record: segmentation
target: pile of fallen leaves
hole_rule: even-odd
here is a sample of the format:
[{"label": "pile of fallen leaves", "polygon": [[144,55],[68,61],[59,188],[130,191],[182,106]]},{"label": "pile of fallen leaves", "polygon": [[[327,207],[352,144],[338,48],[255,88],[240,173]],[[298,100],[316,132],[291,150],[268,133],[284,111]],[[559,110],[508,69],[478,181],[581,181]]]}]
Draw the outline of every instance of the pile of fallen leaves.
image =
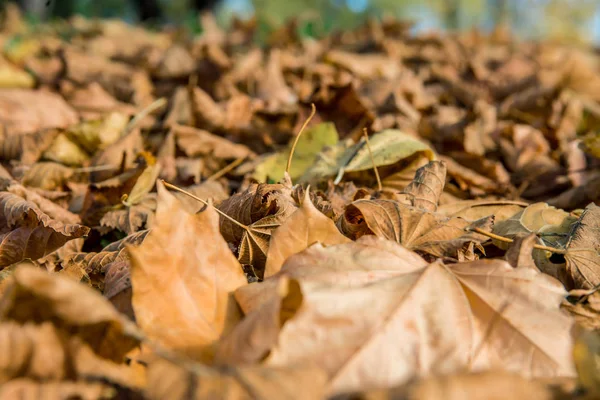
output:
[{"label": "pile of fallen leaves", "polygon": [[410,24],[384,20],[318,40],[299,37],[293,23],[274,33],[264,46],[256,46],[254,21],[234,21],[229,31],[222,31],[208,15],[203,17],[204,34],[193,38],[177,30],[154,32],[115,21],[74,20],[31,28],[9,7],[0,36],[0,398],[91,399],[315,399],[319,398],[502,399],[592,398],[600,394],[600,292],[600,209],[593,203],[600,198],[600,74],[599,57],[590,49],[518,41],[500,29],[492,34],[410,35]]}]

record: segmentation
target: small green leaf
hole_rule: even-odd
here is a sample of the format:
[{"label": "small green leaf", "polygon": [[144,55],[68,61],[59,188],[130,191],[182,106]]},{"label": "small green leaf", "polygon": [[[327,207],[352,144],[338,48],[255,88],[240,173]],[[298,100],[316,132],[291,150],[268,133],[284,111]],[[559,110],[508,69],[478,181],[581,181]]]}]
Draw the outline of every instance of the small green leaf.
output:
[{"label": "small green leaf", "polygon": [[[293,181],[299,178],[315,161],[315,157],[327,146],[332,146],[338,144],[338,133],[333,123],[321,123],[305,131],[300,138],[296,147],[289,172]],[[293,138],[286,148],[277,153],[266,156],[256,167],[252,177],[262,183],[268,180],[279,181],[283,178],[287,163],[287,161],[293,142]]]},{"label": "small green leaf", "polygon": [[[421,153],[430,161],[435,159],[435,155],[429,146],[425,143],[414,137],[399,130],[389,129],[380,132],[372,136],[369,140],[372,151],[375,164],[378,167],[392,165],[417,153]],[[364,141],[360,141],[360,147],[350,161],[345,167],[345,171],[352,172],[368,170],[373,168],[373,164],[367,148],[364,144]]]},{"label": "small green leaf", "polygon": [[[346,172],[356,172],[369,170],[373,168],[373,164],[367,148],[364,139],[353,145],[348,141],[340,143],[336,146],[328,149],[319,154],[314,164],[305,173],[299,181],[314,184],[336,177],[340,178]],[[436,158],[435,153],[427,144],[416,138],[399,130],[389,129],[372,135],[369,140],[373,155],[374,162],[377,167],[390,166],[395,164],[416,154],[420,154],[431,161]]]}]

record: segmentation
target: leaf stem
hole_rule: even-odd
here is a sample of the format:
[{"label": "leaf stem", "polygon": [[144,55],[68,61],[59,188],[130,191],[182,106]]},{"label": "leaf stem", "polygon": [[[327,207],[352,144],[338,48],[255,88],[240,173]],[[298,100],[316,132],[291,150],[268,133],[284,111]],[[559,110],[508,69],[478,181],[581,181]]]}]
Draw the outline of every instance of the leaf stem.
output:
[{"label": "leaf stem", "polygon": [[373,167],[374,172],[376,177],[378,187],[378,191],[380,191],[381,192],[383,188],[379,173],[377,168],[369,141],[368,136],[367,128],[365,126],[363,129],[363,133],[365,140],[366,144],[370,157]]},{"label": "leaf stem", "polygon": [[291,167],[291,163],[295,149],[298,143],[299,139],[306,127],[312,119],[316,113],[316,107],[313,102],[312,104],[311,102],[311,107],[312,109],[310,114],[308,118],[306,119],[299,132],[296,136],[291,149],[288,157],[287,164],[285,172],[289,173],[289,171]]},{"label": "leaf stem", "polygon": [[[175,185],[169,183],[164,180],[160,181],[168,188],[177,191],[190,197],[198,201],[207,206],[211,205],[207,201],[202,199],[187,191]],[[213,207],[216,211],[218,213],[226,219],[246,230],[250,230],[250,228],[231,217],[215,207]]]},{"label": "leaf stem", "polygon": [[207,181],[212,180],[216,180],[228,173],[243,162],[246,158],[247,157],[240,157],[229,164],[220,170],[216,172],[210,176],[206,179]]},{"label": "leaf stem", "polygon": [[156,100],[143,109],[135,115],[127,125],[123,131],[122,136],[126,135],[133,130],[138,123],[151,113],[167,104],[167,100],[163,97]]},{"label": "leaf stem", "polygon": [[[477,227],[472,228],[467,228],[468,231],[472,231],[477,233],[499,241],[507,243],[513,243],[514,240],[506,237],[495,234],[494,233],[485,231]],[[566,254],[567,250],[537,244],[533,244],[533,248],[552,252],[556,254]]]},{"label": "leaf stem", "polygon": [[92,166],[76,168],[73,169],[73,172],[78,173],[86,173],[100,171],[115,170],[118,168],[117,167],[110,165],[100,165],[96,166]]}]

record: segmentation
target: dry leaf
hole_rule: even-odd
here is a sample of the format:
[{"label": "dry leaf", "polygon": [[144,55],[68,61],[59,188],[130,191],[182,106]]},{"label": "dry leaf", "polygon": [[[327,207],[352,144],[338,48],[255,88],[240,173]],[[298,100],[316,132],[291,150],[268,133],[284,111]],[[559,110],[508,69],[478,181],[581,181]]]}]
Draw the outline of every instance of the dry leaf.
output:
[{"label": "dry leaf", "polygon": [[316,242],[326,245],[342,244],[351,241],[341,234],[335,225],[333,221],[328,218],[316,209],[309,196],[309,191],[307,190],[299,208],[281,225],[279,226],[271,236],[264,275],[265,278],[272,276],[279,271],[287,258],[305,249],[309,246]]},{"label": "dry leaf", "polygon": [[95,400],[111,396],[114,392],[111,387],[100,383],[78,382],[71,382],[67,381],[61,382],[45,382],[41,383],[34,380],[24,379],[16,379],[1,386],[0,389],[0,400],[25,399],[38,399],[42,397],[52,399],[64,399],[77,398],[83,400]]},{"label": "dry leaf", "polygon": [[76,224],[66,224],[53,218],[44,212],[33,203],[17,195],[7,192],[0,192],[0,221],[3,228],[0,232],[0,267],[4,267],[27,258],[35,260],[45,256],[62,246],[68,241],[87,235],[89,228]]},{"label": "dry leaf", "polygon": [[[345,265],[347,273],[324,279],[306,274],[298,275],[292,281],[284,275],[285,270],[261,283],[250,285],[235,292],[242,309],[259,296],[264,299],[260,306],[248,309],[246,319],[224,340],[238,342],[242,349],[255,345],[266,346],[259,340],[261,328],[272,327],[273,318],[265,318],[264,307],[276,311],[281,325],[274,341],[269,344],[266,365],[282,366],[314,360],[328,372],[330,391],[336,393],[366,388],[387,387],[405,382],[413,377],[459,370],[478,370],[492,367],[515,371],[528,376],[573,376],[570,333],[571,321],[558,307],[565,293],[557,281],[526,267],[515,269],[503,261],[482,261],[445,266],[438,262],[425,267],[380,262],[365,255],[364,268],[356,264]],[[352,243],[327,248],[327,263],[341,266]],[[271,283],[283,279],[287,284],[287,294],[282,299],[277,294],[281,284]],[[315,268],[322,262],[321,258],[301,267]],[[353,279],[356,273],[362,273],[367,283]],[[288,259],[288,264],[304,256],[303,252]],[[445,303],[430,300],[442,296]],[[281,303],[281,307],[273,307],[273,301]],[[237,353],[226,353],[235,360]],[[511,347],[506,346],[507,337],[511,342]]]},{"label": "dry leaf", "polygon": [[430,161],[428,164],[418,169],[412,182],[405,188],[401,192],[396,198],[399,202],[427,211],[435,212],[441,195],[444,188],[446,175],[446,168],[444,163],[439,161]]},{"label": "dry leaf", "polygon": [[239,264],[220,235],[217,214],[210,205],[207,210],[195,215],[189,214],[178,201],[160,183],[155,225],[140,247],[129,249],[131,260],[131,275],[133,290],[132,300],[137,322],[149,338],[196,359],[205,360],[210,358],[210,346],[221,335],[229,331],[240,318],[239,312],[229,293],[246,283],[246,279]]},{"label": "dry leaf", "polygon": [[245,146],[240,144],[235,144],[228,140],[212,134],[208,131],[180,125],[175,125],[173,129],[178,147],[182,149],[188,157],[211,155],[216,158],[223,159],[233,159],[251,157],[255,154]]},{"label": "dry leaf", "polygon": [[25,186],[29,186],[47,190],[51,190],[62,187],[68,179],[70,179],[74,174],[74,170],[59,163],[47,162],[39,162],[36,163],[26,170],[21,179],[22,184]]},{"label": "dry leaf", "polygon": [[156,208],[156,197],[148,195],[138,204],[119,210],[109,211],[104,215],[100,221],[100,226],[109,228],[110,230],[117,229],[128,234],[128,235],[151,227],[154,219],[154,212]]},{"label": "dry leaf", "polygon": [[[488,238],[470,233],[467,228],[471,226],[471,222],[458,218],[448,218],[441,215],[425,211],[390,200],[358,200],[347,206],[343,215],[338,221],[338,226],[343,233],[352,239],[358,238],[364,235],[373,235],[395,241],[413,250],[419,250],[437,257],[443,256],[456,257],[458,251],[469,242],[477,243]],[[480,227],[491,228],[493,219],[486,218],[472,223]]]},{"label": "dry leaf", "polygon": [[285,184],[253,184],[243,192],[234,195],[219,204],[218,209],[246,227],[246,229],[221,216],[220,221],[220,229],[224,239],[238,248],[238,258],[241,263],[252,265],[260,271],[264,268],[269,245],[269,241],[273,230],[283,223],[297,208],[295,203],[291,196],[291,185]]},{"label": "dry leaf", "polygon": [[568,288],[582,288],[587,289],[596,287],[600,282],[600,245],[599,241],[600,219],[600,208],[593,203],[588,205],[580,217],[571,228],[567,245],[566,243],[567,252],[564,257],[566,261],[565,270],[560,272],[562,280]]},{"label": "dry leaf", "polygon": [[[77,336],[86,343],[100,356],[121,363],[125,354],[139,343],[140,333],[134,325],[120,314],[98,293],[65,277],[55,274],[51,275],[35,267],[25,265],[16,269],[12,276],[12,281],[6,289],[0,302],[0,321],[14,321],[22,324],[32,320],[38,323],[46,321]],[[22,306],[28,303],[28,307]]]},{"label": "dry leaf", "polygon": [[46,91],[22,89],[0,89],[0,102],[2,111],[0,114],[0,120],[9,134],[17,134],[32,133],[43,129],[54,128],[64,128],[77,122],[77,115],[65,101],[57,95]]},{"label": "dry leaf", "polygon": [[283,398],[294,400],[308,400],[324,398],[326,375],[318,368],[304,367],[278,368],[253,367],[239,368],[209,368],[201,364],[182,363],[179,366],[165,360],[156,360],[149,365],[149,384],[145,394],[152,400],[197,400],[209,398],[217,398],[227,400],[257,399],[264,400],[275,400]]},{"label": "dry leaf", "polygon": [[89,158],[88,154],[84,151],[75,143],[68,138],[66,134],[60,132],[54,139],[54,140],[42,155],[46,159],[60,163],[75,166],[79,166],[87,162]]},{"label": "dry leaf", "polygon": [[550,400],[555,398],[552,390],[542,382],[523,378],[518,375],[501,371],[492,370],[488,372],[434,377],[421,380],[409,385],[388,392],[367,394],[361,398],[365,400],[375,400],[378,393],[387,397],[384,398],[396,398],[396,396],[404,396],[411,400],[501,400],[509,397],[516,400],[525,400],[529,399]]}]

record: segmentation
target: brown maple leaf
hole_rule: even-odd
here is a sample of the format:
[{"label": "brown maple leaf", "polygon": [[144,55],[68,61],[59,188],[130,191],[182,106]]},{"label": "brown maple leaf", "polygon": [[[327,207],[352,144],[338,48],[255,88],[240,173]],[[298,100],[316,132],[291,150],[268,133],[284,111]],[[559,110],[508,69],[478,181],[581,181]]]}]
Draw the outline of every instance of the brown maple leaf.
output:
[{"label": "brown maple leaf", "polygon": [[[358,242],[328,247],[317,245],[289,258],[279,274],[236,291],[236,298],[247,316],[224,341],[216,358],[222,362],[245,363],[263,359],[265,365],[282,367],[310,361],[315,362],[328,373],[330,394],[368,387],[387,387],[405,382],[414,377],[494,367],[517,372],[526,376],[574,376],[571,352],[571,321],[558,307],[566,292],[558,281],[525,266],[515,269],[502,260],[487,260],[445,266],[439,261],[425,266],[405,261],[400,255],[408,251],[395,243],[373,238],[361,238]],[[376,250],[383,247],[396,247],[396,256]],[[355,246],[366,246],[370,251],[363,253]]]},{"label": "brown maple leaf", "polygon": [[473,224],[484,229],[490,229],[493,223],[493,218],[489,217],[473,223],[461,218],[450,218],[413,207],[391,200],[359,200],[348,205],[343,215],[337,222],[339,228],[344,234],[354,240],[365,235],[373,235],[395,241],[411,249],[422,251],[437,257],[445,256],[450,257],[457,257],[457,252],[470,242],[478,243],[488,239],[484,236],[467,232],[468,228]]},{"label": "brown maple leaf", "polygon": [[[8,192],[0,192],[0,225],[4,228],[0,229],[0,267],[4,267],[27,258],[35,260],[47,255],[60,247],[70,240],[85,236],[91,230],[83,225],[65,223],[53,218],[41,209],[34,203],[18,195]],[[65,213],[67,211],[60,209]]]},{"label": "brown maple leaf", "polygon": [[292,191],[291,184],[287,183],[279,184],[253,184],[243,192],[235,194],[218,205],[218,209],[240,224],[237,224],[221,215],[220,222],[221,232],[226,241],[236,246],[238,253],[238,259],[241,263],[254,266],[260,277],[265,264],[271,235],[273,230],[279,226],[296,210],[297,206],[291,195]]},{"label": "brown maple leaf", "polygon": [[172,348],[188,356],[201,360],[210,359],[210,346],[222,334],[229,331],[240,318],[239,311],[230,297],[232,291],[247,283],[241,267],[219,232],[217,214],[212,206],[196,215],[189,214],[173,195],[169,194],[160,182],[158,188],[158,203],[154,227],[139,247],[129,248],[133,294],[132,300],[137,322],[148,336],[162,345]]},{"label": "brown maple leaf", "polygon": [[292,255],[301,251],[316,242],[326,245],[342,244],[351,241],[340,233],[333,221],[316,209],[309,196],[308,189],[304,194],[300,207],[286,220],[277,228],[271,236],[266,262],[264,276],[266,278],[273,275],[278,272],[286,259]]}]

